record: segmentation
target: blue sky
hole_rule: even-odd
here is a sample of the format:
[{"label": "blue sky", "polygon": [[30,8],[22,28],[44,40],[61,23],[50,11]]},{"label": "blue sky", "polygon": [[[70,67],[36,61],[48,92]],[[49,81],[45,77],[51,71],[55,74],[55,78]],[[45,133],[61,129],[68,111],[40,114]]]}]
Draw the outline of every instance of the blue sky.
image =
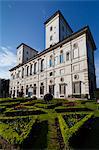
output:
[{"label": "blue sky", "polygon": [[97,49],[95,53],[95,61],[96,69],[97,83],[99,88],[99,2],[97,1],[55,1],[57,0],[51,1],[36,1],[32,0],[18,1],[11,0],[13,1],[3,0],[0,3],[0,57],[0,76],[1,78],[5,77],[8,78],[9,74],[8,69],[15,65],[16,63],[16,48],[19,44],[23,42],[36,49],[40,51],[44,49],[45,42],[44,44],[44,23],[48,17],[50,17],[53,13],[59,9],[63,14],[65,18],[75,32],[86,25],[89,25],[95,41]]}]

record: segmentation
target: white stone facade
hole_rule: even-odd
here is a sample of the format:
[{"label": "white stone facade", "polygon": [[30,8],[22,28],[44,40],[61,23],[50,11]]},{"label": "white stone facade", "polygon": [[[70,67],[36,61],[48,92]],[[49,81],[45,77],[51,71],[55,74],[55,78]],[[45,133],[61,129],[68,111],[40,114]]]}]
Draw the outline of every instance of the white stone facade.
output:
[{"label": "white stone facade", "polygon": [[[46,37],[47,49],[46,49],[40,53],[38,53],[34,50],[32,54],[32,59],[30,56],[29,60],[23,59],[22,61],[23,55],[19,56],[19,53],[17,54],[18,60],[20,56],[20,61],[17,66],[11,69],[10,70],[11,74],[10,87],[9,92],[10,90],[10,94],[13,98],[13,96],[18,97],[20,92],[23,91],[24,95],[24,97],[29,96],[36,96],[37,98],[41,98],[47,93],[51,93],[56,98],[65,98],[73,96],[78,97],[89,97],[93,96],[93,93],[96,87],[95,67],[94,64],[94,51],[96,48],[92,36],[88,27],[86,27],[73,34],[67,30],[68,34],[68,35],[71,34],[68,38],[66,34],[65,33],[64,39],[59,41],[59,23],[57,23],[57,31],[58,29],[56,36],[54,40],[53,46],[50,47],[49,41],[48,40],[50,36],[50,35],[47,30],[47,26],[46,29]],[[52,20],[55,19],[56,23],[59,16],[59,14],[57,14]],[[19,49],[23,47],[21,46],[27,46],[22,43],[18,48]],[[25,50],[28,51],[28,45]],[[54,24],[51,24],[51,25],[53,29]],[[47,23],[51,22],[51,20]],[[20,52],[22,55],[22,50],[21,52]]]}]

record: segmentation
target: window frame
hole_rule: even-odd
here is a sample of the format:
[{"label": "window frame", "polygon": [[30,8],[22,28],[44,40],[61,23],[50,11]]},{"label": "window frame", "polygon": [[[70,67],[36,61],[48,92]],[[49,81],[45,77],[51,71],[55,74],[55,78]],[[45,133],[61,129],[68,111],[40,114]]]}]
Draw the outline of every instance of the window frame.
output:
[{"label": "window frame", "polygon": [[[61,83],[63,84],[59,84],[59,91],[60,95],[65,95],[66,93],[66,87],[65,83]],[[65,86],[63,87],[64,89],[63,90],[65,91],[62,91],[62,86]]]}]

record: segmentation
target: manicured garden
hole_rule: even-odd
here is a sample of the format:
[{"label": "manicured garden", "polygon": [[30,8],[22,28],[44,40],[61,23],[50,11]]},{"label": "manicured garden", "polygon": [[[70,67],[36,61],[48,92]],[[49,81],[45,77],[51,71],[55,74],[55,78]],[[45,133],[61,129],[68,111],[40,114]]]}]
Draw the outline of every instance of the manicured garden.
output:
[{"label": "manicured garden", "polygon": [[[99,104],[98,104],[93,100],[82,100],[70,101],[62,99],[54,99],[48,102],[47,102],[43,100],[37,100],[21,98],[15,99],[8,98],[4,99],[0,99],[0,148],[3,149],[58,149],[63,149],[74,148],[72,149],[81,148],[92,148],[87,144],[89,144],[89,140],[92,141],[96,136],[99,140],[99,126],[96,124],[99,124]],[[93,149],[94,147],[99,149],[99,146],[97,140],[95,140],[92,146]],[[95,147],[95,144],[97,144],[97,147]],[[83,140],[80,138],[83,137]],[[85,138],[88,137],[87,139]]]}]

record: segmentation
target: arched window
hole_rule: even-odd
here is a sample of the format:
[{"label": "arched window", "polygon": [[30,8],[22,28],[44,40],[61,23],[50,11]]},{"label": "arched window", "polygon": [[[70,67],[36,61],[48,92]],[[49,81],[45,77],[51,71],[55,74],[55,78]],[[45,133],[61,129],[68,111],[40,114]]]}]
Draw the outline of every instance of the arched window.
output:
[{"label": "arched window", "polygon": [[38,73],[37,72],[37,63],[34,63],[34,74]]},{"label": "arched window", "polygon": [[53,63],[52,60],[52,56],[51,54],[49,61],[49,67],[52,67]]},{"label": "arched window", "polygon": [[64,62],[63,51],[60,51],[60,63],[63,63]]},{"label": "arched window", "polygon": [[27,66],[27,77],[29,74],[29,66]]},{"label": "arched window", "polygon": [[66,61],[69,61],[70,57],[70,53],[68,51],[66,54]]},{"label": "arched window", "polygon": [[40,93],[41,95],[44,94],[44,86],[42,82],[40,88]]},{"label": "arched window", "polygon": [[24,68],[22,68],[22,78],[24,78]]},{"label": "arched window", "polygon": [[44,69],[44,59],[42,59],[41,62],[41,73]]},{"label": "arched window", "polygon": [[33,65],[31,63],[30,65],[30,75],[32,75],[32,69]]},{"label": "arched window", "polygon": [[37,88],[35,83],[33,89],[33,94],[36,95],[36,88]]}]

